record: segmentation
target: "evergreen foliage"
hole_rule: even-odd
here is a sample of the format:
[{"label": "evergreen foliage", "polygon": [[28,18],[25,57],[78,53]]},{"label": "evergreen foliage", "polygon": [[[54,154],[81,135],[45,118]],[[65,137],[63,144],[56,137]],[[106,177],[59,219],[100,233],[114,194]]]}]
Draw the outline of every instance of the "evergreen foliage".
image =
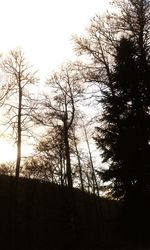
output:
[{"label": "evergreen foliage", "polygon": [[118,45],[115,61],[114,72],[112,73],[114,96],[113,96],[109,89],[108,89],[102,93],[103,96],[101,100],[103,107],[103,114],[100,122],[104,125],[97,128],[98,136],[95,138],[98,146],[103,151],[102,156],[104,162],[109,162],[109,169],[102,171],[102,177],[104,181],[111,181],[111,185],[113,190],[113,195],[118,198],[127,196],[135,189],[145,190],[145,188],[149,188],[150,180],[150,147],[149,143],[150,135],[150,121],[149,108],[147,104],[148,96],[148,86],[145,85],[148,83],[148,77],[150,74],[150,70],[148,62],[145,65],[142,72],[138,52],[138,48],[130,39],[122,38]]}]

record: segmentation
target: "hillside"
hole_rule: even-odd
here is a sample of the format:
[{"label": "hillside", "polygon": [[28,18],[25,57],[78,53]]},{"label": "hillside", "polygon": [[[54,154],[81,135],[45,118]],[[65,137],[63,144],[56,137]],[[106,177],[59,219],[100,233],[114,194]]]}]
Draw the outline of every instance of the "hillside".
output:
[{"label": "hillside", "polygon": [[40,183],[40,181],[20,178],[17,192],[15,189],[15,179],[12,177],[4,176],[0,176],[0,199],[1,203],[0,208],[0,242],[2,250],[13,249],[30,250],[63,249],[97,249],[116,245],[118,234],[118,215],[119,207],[116,202],[96,197],[92,195],[84,194],[78,190],[71,191],[54,184],[46,183]]}]

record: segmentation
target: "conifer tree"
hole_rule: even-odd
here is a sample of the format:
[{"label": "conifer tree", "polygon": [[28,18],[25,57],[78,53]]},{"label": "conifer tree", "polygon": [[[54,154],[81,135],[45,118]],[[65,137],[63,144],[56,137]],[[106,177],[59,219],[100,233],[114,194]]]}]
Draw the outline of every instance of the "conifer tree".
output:
[{"label": "conifer tree", "polygon": [[[98,128],[98,136],[95,138],[97,142],[98,147],[102,149],[103,153],[102,155],[103,161],[109,163],[109,169],[103,171],[102,178],[106,181],[111,181],[112,190],[115,197],[128,197],[135,189],[142,190],[149,184],[150,178],[150,146],[148,142],[150,137],[149,128],[149,114],[146,109],[145,104],[146,95],[143,89],[144,87],[141,83],[141,69],[139,63],[138,50],[132,41],[122,38],[118,46],[116,56],[114,71],[112,75],[113,83],[113,87],[115,94],[115,98],[109,90],[103,91],[102,96],[103,96],[101,101],[103,106],[103,111],[101,120],[100,120],[103,125]],[[145,68],[145,74],[148,74],[150,71],[146,72]]]},{"label": "conifer tree", "polygon": [[117,12],[108,13],[103,17],[96,15],[92,20],[86,35],[82,37],[75,37],[76,50],[79,55],[85,55],[88,59],[88,63],[83,62],[83,67],[81,64],[81,72],[87,81],[98,87],[100,91],[96,93],[96,99],[103,106],[102,113],[99,120],[96,137],[97,145],[100,149],[102,153],[103,161],[107,163],[108,169],[105,168],[102,175],[103,179],[109,181],[111,187],[112,195],[119,198],[128,198],[132,192],[139,193],[149,189],[150,181],[150,148],[150,86],[149,82],[150,72],[149,52],[150,36],[149,32],[150,30],[150,1],[146,0],[113,0],[113,4],[118,8]]}]

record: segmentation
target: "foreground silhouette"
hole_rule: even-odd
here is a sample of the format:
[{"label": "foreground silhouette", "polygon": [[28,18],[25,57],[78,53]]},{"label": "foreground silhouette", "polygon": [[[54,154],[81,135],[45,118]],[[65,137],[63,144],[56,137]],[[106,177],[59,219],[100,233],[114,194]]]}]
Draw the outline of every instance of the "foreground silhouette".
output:
[{"label": "foreground silhouette", "polygon": [[36,180],[30,180],[22,178],[19,179],[17,195],[14,193],[15,183],[15,177],[0,176],[0,198],[1,202],[0,211],[0,245],[1,249],[22,249],[20,250],[29,249],[41,250],[52,249],[88,249],[86,248],[96,249],[100,247],[109,247],[117,244],[115,237],[118,225],[117,217],[118,215],[118,206],[116,202],[98,198],[98,197],[86,194],[78,190],[71,190],[67,188],[63,188],[57,185],[48,183],[42,183]]},{"label": "foreground silhouette", "polygon": [[[143,215],[134,214],[134,218],[127,218],[126,216],[124,221],[128,219],[132,220],[131,225],[123,223],[122,216],[122,205],[116,201],[109,200],[85,193],[82,192],[76,189],[70,189],[46,182],[41,182],[38,180],[31,180],[23,178],[19,178],[17,193],[15,178],[7,176],[0,176],[0,198],[1,202],[0,211],[0,248],[4,250],[18,249],[25,250],[30,250],[63,249],[67,250],[78,249],[90,249],[95,250],[104,249],[117,249],[148,246],[148,242],[140,236],[145,228],[140,228]],[[136,218],[139,224],[136,221],[136,231],[134,224]],[[137,232],[139,233],[134,235],[133,231]],[[130,230],[131,234],[127,234]],[[132,233],[130,229],[132,227]]]}]

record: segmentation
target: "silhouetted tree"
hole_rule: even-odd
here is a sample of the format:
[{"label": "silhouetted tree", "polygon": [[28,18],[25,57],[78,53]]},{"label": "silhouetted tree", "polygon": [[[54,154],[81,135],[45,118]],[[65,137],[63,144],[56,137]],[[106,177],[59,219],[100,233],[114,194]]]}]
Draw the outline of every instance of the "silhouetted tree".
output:
[{"label": "silhouetted tree", "polygon": [[5,163],[1,163],[0,166],[0,175],[6,175],[13,176],[15,173],[15,166],[14,162],[7,162]]},{"label": "silhouetted tree", "polygon": [[[100,120],[99,135],[97,139],[100,148],[103,152],[103,160],[108,163],[108,166],[113,166],[106,173],[107,179],[112,181],[111,187],[115,189],[114,195],[121,197],[128,193],[129,188],[136,183],[136,187],[144,184],[145,188],[148,184],[149,168],[150,163],[148,154],[149,150],[149,110],[150,106],[149,102],[150,90],[148,78],[149,78],[149,39],[150,21],[149,17],[150,9],[150,2],[145,0],[129,0],[125,1],[121,0],[117,0],[112,2],[119,8],[118,12],[107,14],[103,17],[97,15],[92,20],[86,36],[82,37],[75,37],[76,47],[76,51],[81,55],[86,55],[89,60],[88,64],[80,64],[80,68],[86,80],[93,83],[93,86],[99,86],[99,96],[96,95],[98,102],[103,105],[102,118]],[[137,160],[132,161],[137,153]],[[133,139],[129,146],[129,142],[131,138]],[[121,36],[126,38],[124,39],[120,40]],[[131,170],[131,164],[133,169]]]},{"label": "silhouetted tree", "polygon": [[99,134],[96,138],[97,144],[103,152],[102,156],[104,162],[109,162],[109,169],[104,169],[102,176],[105,181],[111,181],[111,184],[114,196],[119,197],[127,197],[132,191],[133,187],[138,186],[143,189],[148,183],[148,178],[145,184],[144,176],[149,176],[149,167],[150,159],[149,155],[150,149],[148,144],[149,136],[149,115],[143,104],[145,98],[144,96],[143,87],[140,80],[140,71],[137,53],[137,49],[132,42],[124,38],[121,40],[117,50],[115,69],[113,75],[113,86],[115,93],[115,98],[113,98],[111,93],[108,89],[102,92],[103,96],[101,100],[103,107],[102,117],[100,121],[102,125],[97,129]]},{"label": "silhouetted tree", "polygon": [[[65,149],[63,133],[63,127],[55,124],[55,126],[48,128],[47,132],[43,134],[35,148],[35,156],[27,158],[23,165],[23,175],[29,178],[34,178],[39,179],[43,181],[48,181],[56,183],[63,186],[67,185],[66,174],[66,164]],[[93,172],[91,166],[91,160],[89,154],[85,154],[82,150],[80,146],[80,141],[75,134],[75,130],[74,126],[70,131],[69,135],[70,151],[71,162],[72,176],[74,186],[79,188],[83,191],[87,190],[91,193],[96,191],[95,181],[93,186]]]},{"label": "silhouetted tree", "polygon": [[64,66],[58,71],[51,74],[47,82],[47,89],[50,94],[45,96],[45,100],[43,101],[42,110],[43,111],[42,116],[38,115],[36,118],[37,122],[44,124],[50,127],[52,123],[55,128],[56,123],[62,130],[63,135],[63,143],[64,149],[66,170],[66,174],[68,186],[72,188],[73,185],[72,180],[71,157],[70,158],[71,151],[70,142],[71,128],[73,124],[75,116],[76,110],[76,104],[79,100],[82,93],[81,78],[77,71],[74,69],[73,65],[68,63],[66,66]]},{"label": "silhouetted tree", "polygon": [[24,164],[25,171],[25,175],[30,178],[37,178],[46,181],[54,182],[62,185],[62,187],[65,183],[65,153],[64,148],[63,131],[62,126],[58,125],[55,124],[55,126],[51,128],[49,128],[47,132],[42,135],[42,138],[40,138],[38,143],[35,149],[35,156],[26,160]]},{"label": "silhouetted tree", "polygon": [[31,73],[30,68],[23,53],[21,49],[17,49],[10,51],[8,55],[2,60],[1,64],[1,68],[3,72],[4,76],[4,84],[8,91],[3,100],[5,107],[5,117],[9,115],[8,119],[6,123],[8,128],[12,127],[13,131],[16,136],[17,153],[16,164],[16,177],[19,177],[21,158],[21,151],[22,137],[23,131],[27,132],[31,125],[31,121],[30,117],[32,109],[35,107],[34,104],[30,98],[29,90],[29,86],[37,81],[35,73]]}]

